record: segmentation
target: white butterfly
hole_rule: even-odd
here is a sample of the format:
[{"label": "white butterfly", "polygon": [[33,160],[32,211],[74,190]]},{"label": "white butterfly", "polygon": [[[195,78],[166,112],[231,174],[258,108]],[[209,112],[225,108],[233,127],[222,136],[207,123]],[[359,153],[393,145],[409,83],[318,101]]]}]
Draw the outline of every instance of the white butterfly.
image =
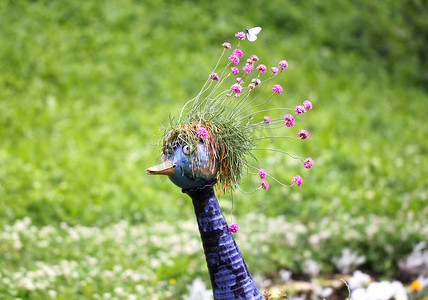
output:
[{"label": "white butterfly", "polygon": [[248,41],[253,42],[256,40],[257,40],[257,35],[261,32],[262,28],[260,27],[252,27],[254,28],[246,29],[245,30],[246,36],[248,40]]}]

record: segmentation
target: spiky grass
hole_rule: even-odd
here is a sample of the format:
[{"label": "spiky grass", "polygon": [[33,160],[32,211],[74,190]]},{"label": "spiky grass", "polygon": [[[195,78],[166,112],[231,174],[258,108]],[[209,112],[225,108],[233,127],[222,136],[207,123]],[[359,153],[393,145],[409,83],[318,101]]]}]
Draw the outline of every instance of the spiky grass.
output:
[{"label": "spiky grass", "polygon": [[203,141],[209,153],[215,154],[215,160],[210,161],[210,168],[215,168],[215,162],[218,161],[218,175],[219,189],[223,192],[228,192],[233,189],[240,180],[243,171],[246,165],[246,159],[250,152],[254,147],[254,143],[251,136],[245,130],[247,125],[229,119],[225,119],[223,115],[215,115],[210,113],[200,114],[193,115],[189,122],[179,122],[172,120],[166,132],[163,144],[164,153],[173,149],[175,143],[192,145],[193,149],[197,149],[197,144],[200,139],[197,133],[198,127],[205,127],[208,131],[208,137]]},{"label": "spiky grass", "polygon": [[[260,109],[272,99],[273,94],[266,99],[260,100],[268,84],[266,84],[276,76],[274,73],[262,81],[260,87],[249,85],[250,78],[260,78],[261,73],[255,76],[248,74],[243,75],[242,92],[238,95],[232,91],[229,84],[237,81],[230,68],[232,62],[228,60],[223,68],[217,70],[226,52],[223,51],[213,71],[218,75],[219,80],[207,79],[199,93],[184,105],[178,117],[171,120],[169,125],[165,130],[163,141],[163,152],[167,153],[173,149],[177,143],[192,145],[193,149],[197,149],[197,145],[201,138],[197,133],[198,128],[203,127],[207,129],[208,135],[203,141],[209,153],[213,154],[215,158],[211,163],[210,168],[215,168],[218,162],[218,178],[220,192],[228,192],[233,190],[238,184],[244,171],[250,167],[247,160],[250,156],[255,159],[251,151],[256,150],[255,143],[264,138],[286,138],[284,137],[256,137],[256,130],[270,125],[266,123],[256,119],[256,115],[265,112],[276,110],[288,110],[288,108],[270,109]],[[269,129],[278,128],[281,119],[274,119]]]}]

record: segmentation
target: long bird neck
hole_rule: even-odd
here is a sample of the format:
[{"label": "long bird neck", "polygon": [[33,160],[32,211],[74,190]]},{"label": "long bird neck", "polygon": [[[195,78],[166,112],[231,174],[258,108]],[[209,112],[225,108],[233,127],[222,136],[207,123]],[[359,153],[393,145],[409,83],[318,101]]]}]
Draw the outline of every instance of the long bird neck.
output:
[{"label": "long bird neck", "polygon": [[215,300],[224,300],[247,299],[261,300],[264,299],[260,292],[257,290],[256,286],[249,273],[248,269],[232,235],[229,231],[225,217],[222,213],[213,189],[213,184],[211,184],[199,189],[191,191],[182,190],[187,193],[192,199],[200,233],[206,258]]}]

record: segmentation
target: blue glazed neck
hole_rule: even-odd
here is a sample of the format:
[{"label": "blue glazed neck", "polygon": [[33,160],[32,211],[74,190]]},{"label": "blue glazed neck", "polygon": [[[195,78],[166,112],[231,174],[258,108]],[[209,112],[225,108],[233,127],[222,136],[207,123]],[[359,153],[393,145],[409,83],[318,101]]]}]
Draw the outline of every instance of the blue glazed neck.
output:
[{"label": "blue glazed neck", "polygon": [[183,190],[183,192],[189,195],[192,199],[200,233],[206,258],[215,300],[233,300],[242,299],[263,300],[263,297],[256,287],[252,279],[242,256],[231,233],[228,229],[227,223],[222,213],[213,189],[216,179],[203,187],[191,190]]}]

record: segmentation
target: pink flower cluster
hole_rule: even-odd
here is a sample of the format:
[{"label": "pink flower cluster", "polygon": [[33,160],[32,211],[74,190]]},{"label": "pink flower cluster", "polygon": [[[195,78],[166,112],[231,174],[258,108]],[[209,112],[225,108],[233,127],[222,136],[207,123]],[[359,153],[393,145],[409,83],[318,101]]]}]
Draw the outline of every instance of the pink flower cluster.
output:
[{"label": "pink flower cluster", "polygon": [[197,130],[197,135],[204,139],[206,139],[208,136],[208,132],[206,128],[204,127],[199,127]]},{"label": "pink flower cluster", "polygon": [[243,40],[245,40],[245,36],[246,36],[244,32],[237,32],[235,35],[235,37],[238,37],[238,39]]},{"label": "pink flower cluster", "polygon": [[309,138],[310,135],[309,134],[307,130],[303,130],[303,129],[299,131],[297,135],[299,138],[303,140]]},{"label": "pink flower cluster", "polygon": [[294,126],[295,122],[295,121],[294,117],[290,114],[286,114],[284,117],[284,122],[285,126],[290,127]]},{"label": "pink flower cluster", "polygon": [[233,233],[236,233],[239,229],[239,225],[236,223],[234,223],[228,226],[228,230]]},{"label": "pink flower cluster", "polygon": [[283,89],[281,85],[277,84],[276,83],[272,89],[273,92],[277,94],[281,94],[283,91]]},{"label": "pink flower cluster", "polygon": [[269,184],[266,180],[262,180],[265,178],[266,178],[267,174],[266,170],[262,168],[260,168],[259,171],[259,175],[261,180],[259,184],[260,187],[258,188],[261,188],[265,190],[268,190],[269,188]]},{"label": "pink flower cluster", "polygon": [[257,78],[253,78],[252,81],[252,82],[256,87],[260,87],[261,85],[261,80]]},{"label": "pink flower cluster", "polygon": [[296,176],[292,178],[292,179],[296,185],[300,187],[303,183],[303,180],[301,176],[297,175]]},{"label": "pink flower cluster", "polygon": [[239,73],[239,69],[236,67],[231,67],[231,72],[232,70],[233,75],[237,75]]},{"label": "pink flower cluster", "polygon": [[209,78],[213,80],[214,81],[218,81],[219,79],[219,77],[217,73],[211,73],[209,76]]},{"label": "pink flower cluster", "polygon": [[279,70],[277,67],[271,67],[271,70],[275,76],[278,74]]},{"label": "pink flower cluster", "polygon": [[312,105],[312,104],[309,100],[305,100],[303,103],[303,105],[299,105],[295,107],[295,111],[296,115],[303,114],[307,112],[307,110],[311,110],[313,106]]},{"label": "pink flower cluster", "polygon": [[257,66],[256,69],[260,71],[260,73],[266,73],[267,69],[267,67],[263,64],[261,64]]},{"label": "pink flower cluster", "polygon": [[[252,72],[254,68],[259,71],[258,77],[267,72],[267,68],[265,64],[260,64],[255,67],[254,62],[259,61],[259,57],[255,55],[251,55],[246,61],[246,63],[242,68],[244,74],[242,77]],[[237,65],[243,57],[244,53],[239,47],[240,40],[245,40],[246,36],[245,32],[239,32],[234,35],[239,39],[238,48],[234,50],[228,58],[232,65]],[[297,105],[294,110],[296,116],[304,114],[313,108],[312,102],[308,100],[304,100],[302,105]],[[259,189],[269,190],[269,183],[264,179],[268,176],[266,170],[260,167],[258,174],[260,178]],[[282,60],[278,63],[278,67],[271,67],[270,69],[272,73],[269,78],[271,78],[284,70],[288,69],[288,63],[286,60]],[[235,95],[235,97],[239,97],[243,89],[244,82],[241,77],[236,78],[237,83],[233,84],[230,88]],[[293,127],[295,123],[295,116],[288,114],[284,114],[284,125],[288,127]],[[303,163],[304,168],[309,169],[313,167],[314,163],[313,159],[310,156],[304,159],[300,159]],[[253,78],[248,86],[250,90],[261,86],[262,82],[259,78]],[[298,132],[297,137],[302,140],[308,139],[310,135],[307,130],[302,129]],[[276,94],[280,95],[284,90],[282,86],[275,83],[272,89],[273,95]],[[299,175],[297,175],[292,178],[293,184],[300,187],[303,183],[303,178]],[[199,127],[198,133],[202,138],[206,138],[209,135],[205,128]],[[234,223],[227,228],[232,232],[237,232],[239,228],[238,224]],[[238,75],[240,70],[237,66],[231,66],[230,69],[233,75]],[[269,116],[265,115],[263,123],[271,124],[272,120]],[[219,80],[219,76],[215,73],[213,73],[208,77],[213,80]],[[231,44],[226,42],[221,45],[226,49],[231,49]]]},{"label": "pink flower cluster", "polygon": [[236,93],[236,97],[239,97],[241,92],[242,92],[242,86],[240,84],[236,83],[231,86],[231,90]]},{"label": "pink flower cluster", "polygon": [[227,49],[231,49],[231,44],[227,42],[224,42],[222,45],[223,47]]},{"label": "pink flower cluster", "polygon": [[283,61],[280,61],[278,65],[281,70],[281,71],[288,68],[288,62],[285,60],[281,60]]},{"label": "pink flower cluster", "polygon": [[248,63],[241,69],[247,74],[252,72],[253,68],[254,67],[252,63]]},{"label": "pink flower cluster", "polygon": [[312,168],[314,164],[314,162],[312,158],[309,157],[307,158],[303,161],[304,163],[304,167],[308,169]]}]

